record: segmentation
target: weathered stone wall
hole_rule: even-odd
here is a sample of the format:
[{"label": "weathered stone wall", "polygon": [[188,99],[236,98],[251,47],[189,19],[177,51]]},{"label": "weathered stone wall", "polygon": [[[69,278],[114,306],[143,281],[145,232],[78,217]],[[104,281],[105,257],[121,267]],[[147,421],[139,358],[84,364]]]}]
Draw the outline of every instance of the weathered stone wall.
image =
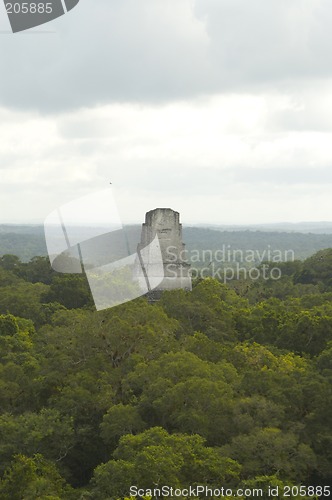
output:
[{"label": "weathered stone wall", "polygon": [[[179,221],[179,213],[169,208],[158,208],[146,213],[145,223],[142,225],[141,242],[139,246],[139,250],[147,247],[154,239],[157,234],[158,237],[162,256],[163,266],[163,272],[162,281],[152,293],[155,298],[161,291],[182,288],[191,290],[190,266],[185,259],[185,246],[182,241],[182,225]],[[150,267],[150,274],[148,268],[147,274],[153,275]],[[147,268],[150,266],[148,261]]]}]

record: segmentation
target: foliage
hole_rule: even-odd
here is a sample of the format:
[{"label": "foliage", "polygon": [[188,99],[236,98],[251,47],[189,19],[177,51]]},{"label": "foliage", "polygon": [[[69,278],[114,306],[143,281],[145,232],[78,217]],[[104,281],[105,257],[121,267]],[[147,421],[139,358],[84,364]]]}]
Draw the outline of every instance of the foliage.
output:
[{"label": "foliage", "polygon": [[11,465],[6,471],[3,478],[0,482],[0,495],[3,500],[51,500],[74,499],[74,492],[70,486],[66,484],[53,463],[45,460],[41,454],[37,454],[32,457],[27,457],[23,455],[16,455]]},{"label": "foliage", "polygon": [[233,485],[239,476],[240,466],[234,460],[223,457],[218,449],[206,447],[204,443],[204,439],[197,435],[169,434],[163,429],[159,427],[153,427],[137,436],[127,435],[121,438],[118,446],[114,453],[114,459],[97,467],[92,482],[94,497],[98,499],[113,498],[125,496],[131,485],[138,484],[143,488],[148,488],[152,485],[159,486],[170,484],[175,487],[202,484],[220,484],[226,482]]},{"label": "foliage", "polygon": [[0,499],[116,499],[128,497],[131,484],[148,488],[158,484],[183,487],[196,484],[242,486],[309,484],[330,485],[332,477],[332,424],[330,419],[332,394],[332,253],[326,249],[303,262],[283,263],[284,276],[278,281],[241,281],[224,284],[213,278],[195,280],[192,293],[181,290],[165,292],[158,303],[150,304],[144,297],[104,311],[95,312],[85,276],[61,275],[51,270],[47,259],[39,257],[23,264],[16,256],[4,255],[0,262]]}]

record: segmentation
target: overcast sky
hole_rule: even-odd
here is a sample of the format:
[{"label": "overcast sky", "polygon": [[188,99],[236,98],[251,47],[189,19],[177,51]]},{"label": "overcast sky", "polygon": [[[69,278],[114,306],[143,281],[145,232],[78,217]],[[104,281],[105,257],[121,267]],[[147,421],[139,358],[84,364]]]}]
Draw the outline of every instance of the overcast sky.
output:
[{"label": "overcast sky", "polygon": [[160,206],[180,210],[182,223],[253,224],[262,222],[332,220],[332,1],[327,0],[82,0],[70,13],[40,28],[11,35],[3,3],[0,1],[0,209],[0,222],[41,222],[59,205],[94,191],[102,190],[112,181],[123,222],[142,222],[146,211]]}]

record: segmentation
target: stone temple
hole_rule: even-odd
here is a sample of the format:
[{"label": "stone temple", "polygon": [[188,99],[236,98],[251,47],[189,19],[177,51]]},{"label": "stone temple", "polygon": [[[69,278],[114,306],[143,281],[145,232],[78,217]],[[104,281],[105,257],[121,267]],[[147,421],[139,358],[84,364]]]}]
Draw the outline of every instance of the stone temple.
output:
[{"label": "stone temple", "polygon": [[[142,225],[141,240],[138,246],[138,255],[145,248],[147,248],[154,240],[159,242],[160,251],[162,260],[161,266],[155,267],[156,271],[152,273],[153,278],[150,285],[148,278],[151,272],[145,272],[149,290],[148,295],[151,301],[158,300],[162,292],[166,290],[181,289],[191,290],[190,264],[186,260],[185,246],[182,240],[182,225],[179,221],[179,213],[169,208],[157,208],[146,213],[145,221]],[[152,260],[149,264],[149,257],[146,258],[143,267],[147,269],[153,265]]]}]

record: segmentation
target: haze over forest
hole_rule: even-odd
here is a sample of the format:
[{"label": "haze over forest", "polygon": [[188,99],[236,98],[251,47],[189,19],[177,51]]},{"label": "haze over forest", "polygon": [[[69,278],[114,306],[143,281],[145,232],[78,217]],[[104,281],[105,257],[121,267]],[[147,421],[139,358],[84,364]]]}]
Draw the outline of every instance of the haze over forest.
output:
[{"label": "haze over forest", "polygon": [[[218,226],[214,225],[197,227],[183,225],[183,239],[189,256],[196,251],[200,252],[205,249],[214,252],[224,248],[248,250],[263,252],[269,249],[283,251],[293,250],[296,259],[304,259],[321,249],[332,247],[332,223],[324,222],[302,223],[296,224],[284,223],[268,225],[240,226]],[[44,233],[44,227],[40,225],[13,225],[1,224],[0,229],[0,255],[9,254],[15,254],[23,260],[27,261],[34,257],[47,255],[47,251]],[[137,244],[140,237],[140,226],[127,226],[135,231]],[[88,228],[81,228],[82,234],[86,235]],[[136,251],[136,245],[134,241],[132,251]],[[80,233],[79,226],[76,231]],[[113,249],[109,248],[110,254]]]}]

